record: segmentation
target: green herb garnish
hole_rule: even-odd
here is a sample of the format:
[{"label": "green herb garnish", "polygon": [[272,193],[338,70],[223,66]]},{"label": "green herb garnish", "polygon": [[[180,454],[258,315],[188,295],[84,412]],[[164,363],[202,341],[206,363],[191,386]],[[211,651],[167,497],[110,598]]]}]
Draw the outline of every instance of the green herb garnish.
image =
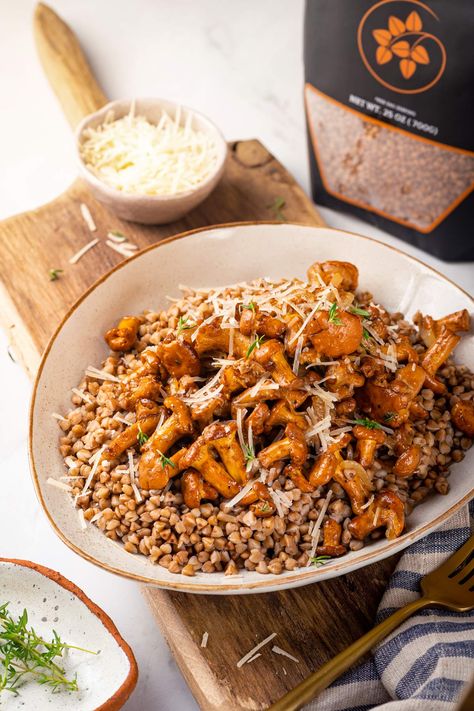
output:
[{"label": "green herb garnish", "polygon": [[349,309],[351,313],[370,319],[372,315],[371,314],[370,312],[362,308],[358,307],[352,307]]},{"label": "green herb garnish", "polygon": [[381,425],[377,422],[373,420],[366,418],[365,418],[354,419],[354,423],[361,425],[369,429],[382,429]]},{"label": "green herb garnish", "polygon": [[50,281],[55,281],[59,279],[59,275],[64,271],[61,269],[53,268],[48,271],[48,274]]},{"label": "green herb garnish", "polygon": [[138,429],[137,440],[139,445],[142,446],[148,441],[149,437],[147,434],[142,431],[140,424],[138,424]]},{"label": "green herb garnish", "polygon": [[268,502],[265,501],[264,503],[263,501],[260,507],[260,511],[264,513],[270,511],[271,509],[271,508]]},{"label": "green herb garnish", "polygon": [[313,557],[310,559],[312,564],[318,567],[325,565],[331,558],[330,556],[325,555],[321,555],[319,556]]},{"label": "green herb garnish", "polygon": [[250,304],[242,304],[241,307],[243,309],[250,310],[254,312],[255,312],[256,308],[256,304],[252,301],[248,303]]},{"label": "green herb garnish", "polygon": [[246,464],[249,464],[255,460],[256,458],[254,447],[244,443],[243,445],[243,449],[245,461]]},{"label": "green herb garnish", "polygon": [[395,416],[396,418],[396,414],[397,413],[389,411],[391,412],[386,412],[383,417],[383,418],[385,422],[389,422],[394,419]]},{"label": "green herb garnish", "polygon": [[286,218],[282,211],[286,204],[285,198],[279,196],[274,199],[273,203],[267,205],[267,209],[272,210],[276,219],[280,221],[286,221]]},{"label": "green herb garnish", "polygon": [[34,679],[38,684],[48,686],[55,692],[62,690],[73,691],[79,691],[76,675],[71,679],[67,677],[65,669],[53,660],[62,658],[65,650],[74,649],[92,654],[99,654],[88,650],[62,642],[57,632],[53,630],[53,637],[51,641],[47,641],[38,635],[33,628],[28,626],[28,614],[25,608],[20,618],[15,619],[8,612],[8,603],[4,603],[0,608],[0,694],[4,689],[18,695],[18,688],[23,681]]},{"label": "green herb garnish", "polygon": [[194,324],[187,324],[188,318],[190,318],[186,316],[184,317],[181,316],[178,320],[177,333],[178,336],[182,331],[187,330],[193,328]]},{"label": "green herb garnish", "polygon": [[176,468],[176,466],[171,459],[161,452],[159,452],[160,456],[160,462],[163,470],[167,465],[173,467],[171,468]]},{"label": "green herb garnish", "polygon": [[338,306],[336,302],[334,302],[330,308],[329,311],[328,317],[328,321],[336,325],[342,325],[342,321],[340,319],[337,314],[338,312]]},{"label": "green herb garnish", "polygon": [[370,340],[371,336],[372,335],[368,332],[366,328],[363,328],[363,331],[362,340]]},{"label": "green herb garnish", "polygon": [[261,336],[257,336],[253,342],[249,345],[246,355],[247,359],[255,349],[260,347],[262,344],[264,340],[264,336],[262,334]]}]

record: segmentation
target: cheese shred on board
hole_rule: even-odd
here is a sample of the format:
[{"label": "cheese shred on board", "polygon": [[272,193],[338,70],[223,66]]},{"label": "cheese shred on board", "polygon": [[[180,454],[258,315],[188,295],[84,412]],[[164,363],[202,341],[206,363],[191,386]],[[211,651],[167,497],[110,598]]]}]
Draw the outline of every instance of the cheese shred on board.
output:
[{"label": "cheese shred on board", "polygon": [[98,128],[90,128],[84,131],[84,140],[81,147],[81,156],[87,168],[98,178],[110,186],[122,192],[149,195],[174,195],[191,190],[208,178],[217,164],[218,150],[216,142],[206,133],[193,127],[195,120],[191,111],[184,118],[179,108],[174,119],[164,110],[158,123],[153,125],[143,116],[130,114],[114,120],[112,113]]}]

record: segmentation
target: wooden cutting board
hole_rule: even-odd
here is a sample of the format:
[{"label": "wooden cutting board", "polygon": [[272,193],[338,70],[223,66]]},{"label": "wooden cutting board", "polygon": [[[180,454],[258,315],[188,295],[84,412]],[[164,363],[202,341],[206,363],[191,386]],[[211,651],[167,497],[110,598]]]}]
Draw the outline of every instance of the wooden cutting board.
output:
[{"label": "wooden cutting board", "polygon": [[[256,140],[231,142],[225,175],[217,189],[203,204],[179,222],[161,227],[148,227],[121,222],[93,199],[79,180],[56,200],[38,209],[0,222],[0,318],[10,337],[15,354],[33,378],[41,354],[58,321],[86,288],[122,258],[104,244],[108,229],[119,229],[142,248],[170,235],[201,226],[237,221],[282,219],[313,225],[324,224],[312,203],[282,165]],[[218,597],[165,592],[152,587],[142,589],[198,704],[207,711],[262,710],[373,625],[374,614],[396,560],[392,558],[349,575],[296,590],[258,595]],[[66,114],[73,126],[86,114],[107,102],[91,73],[73,33],[49,8],[39,5],[35,17],[35,33],[42,62]],[[239,670],[235,665],[240,657],[272,632],[278,632],[274,642],[299,659],[299,663],[274,654],[268,646],[257,660]],[[75,265],[70,266],[67,259],[96,235],[102,241]],[[91,234],[79,210],[82,202],[88,205],[98,230]],[[47,272],[52,268],[64,269],[59,279],[51,283]],[[285,200],[281,215],[276,215],[273,206],[276,198]],[[207,648],[200,648],[203,632],[210,633]]]}]

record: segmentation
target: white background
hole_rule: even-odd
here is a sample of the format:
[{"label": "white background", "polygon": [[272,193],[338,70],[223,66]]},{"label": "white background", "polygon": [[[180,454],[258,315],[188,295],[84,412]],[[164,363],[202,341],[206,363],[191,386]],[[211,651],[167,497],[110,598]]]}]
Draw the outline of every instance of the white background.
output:
[{"label": "white background", "polygon": [[[220,126],[228,139],[258,137],[291,171],[309,192],[307,157],[302,98],[302,0],[111,0],[51,0],[52,5],[75,30],[108,97],[159,96],[185,103],[207,114]],[[75,582],[110,615],[133,648],[140,667],[139,686],[125,708],[129,711],[188,711],[197,708],[135,584],[104,573],[70,552],[53,534],[37,504],[29,476],[26,449],[27,413],[30,385],[20,368],[8,358],[6,337],[0,333],[0,555],[28,559],[51,566]],[[58,195],[75,177],[71,132],[44,77],[36,55],[32,33],[33,0],[0,0],[0,218],[40,205]],[[472,264],[445,264],[403,244],[404,249],[430,263],[468,289],[473,286]],[[329,225],[370,235],[392,244],[401,244],[395,239],[353,218],[322,210]],[[18,255],[18,279],[21,279],[21,254]]]}]

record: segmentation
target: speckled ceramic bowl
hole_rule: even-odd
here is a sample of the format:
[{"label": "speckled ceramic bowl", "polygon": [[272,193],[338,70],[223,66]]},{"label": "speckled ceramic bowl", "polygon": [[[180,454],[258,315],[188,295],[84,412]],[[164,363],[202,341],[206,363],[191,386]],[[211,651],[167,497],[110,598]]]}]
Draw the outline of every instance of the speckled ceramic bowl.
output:
[{"label": "speckled ceramic bowl", "polygon": [[7,711],[23,711],[27,709],[49,709],[53,711],[115,711],[121,708],[132,692],[137,682],[137,666],[133,653],[118,631],[111,619],[76,586],[57,572],[28,561],[0,558],[0,603],[9,602],[9,611],[13,617],[18,617],[26,607],[28,614],[28,624],[34,627],[38,634],[50,640],[54,628],[63,641],[99,653],[95,655],[73,650],[66,651],[62,662],[69,679],[77,675],[79,691],[75,692],[61,691],[53,694],[51,689],[28,680],[18,688],[18,696],[6,691],[1,694],[0,709]]},{"label": "speckled ceramic bowl", "polygon": [[[433,496],[416,508],[408,519],[406,533],[396,540],[381,539],[316,569],[310,567],[275,575],[246,571],[235,577],[217,573],[188,577],[172,574],[165,568],[151,563],[143,556],[129,554],[119,545],[108,539],[92,524],[83,532],[67,494],[46,484],[48,476],[61,477],[64,466],[58,447],[59,428],[50,413],[67,411],[70,407],[70,388],[78,383],[88,365],[98,365],[109,354],[102,334],[124,314],[168,307],[166,295],[179,296],[178,284],[202,287],[230,284],[258,277],[304,277],[308,266],[316,260],[336,259],[354,262],[359,267],[361,288],[370,290],[376,299],[393,311],[401,311],[410,317],[419,309],[436,317],[464,308],[473,311],[473,301],[463,290],[426,265],[402,252],[371,239],[336,230],[286,224],[264,224],[260,223],[202,229],[172,238],[152,246],[116,267],[92,286],[71,309],[58,328],[44,354],[35,385],[31,409],[30,457],[33,477],[40,502],[56,532],[68,546],[87,559],[106,569],[140,581],[182,591],[217,594],[263,592],[298,586],[343,574],[393,554],[437,527],[473,495],[474,450],[453,468],[448,495]],[[456,352],[457,359],[474,369],[474,339],[471,335],[463,338]]]},{"label": "speckled ceramic bowl", "polygon": [[[214,168],[208,177],[192,189],[172,196],[144,195],[123,192],[108,185],[93,174],[84,163],[80,154],[80,147],[84,137],[84,129],[95,128],[103,123],[108,113],[113,111],[115,119],[129,114],[132,102],[129,98],[111,102],[96,112],[84,118],[77,128],[75,134],[80,173],[85,180],[95,198],[107,206],[119,217],[126,220],[146,224],[163,224],[178,220],[202,202],[216,186],[223,174],[227,150],[227,145],[219,129],[204,115],[185,106],[181,106],[181,123],[184,125],[189,114],[193,114],[193,127],[207,134],[215,141],[218,157]],[[158,123],[164,110],[174,118],[179,104],[157,98],[145,98],[134,100],[136,115],[143,115],[152,123]]]}]

